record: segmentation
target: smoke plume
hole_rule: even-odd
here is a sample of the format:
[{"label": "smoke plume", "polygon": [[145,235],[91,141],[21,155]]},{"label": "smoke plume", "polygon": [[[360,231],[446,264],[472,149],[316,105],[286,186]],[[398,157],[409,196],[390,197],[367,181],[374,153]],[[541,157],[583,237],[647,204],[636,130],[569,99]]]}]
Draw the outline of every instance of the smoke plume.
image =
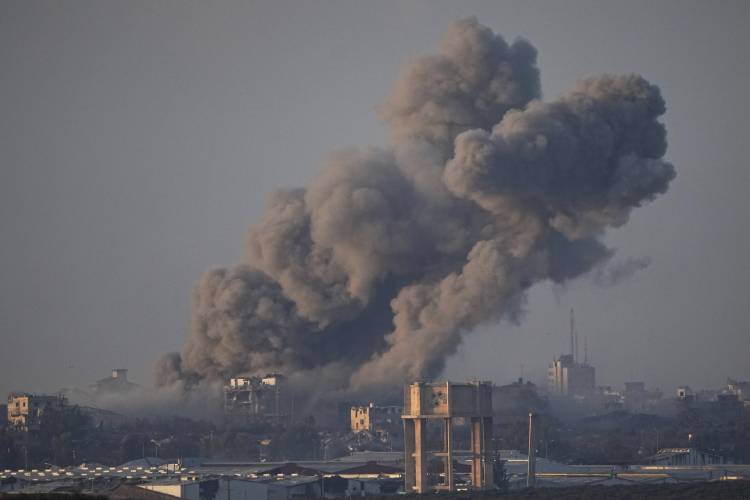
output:
[{"label": "smoke plume", "polygon": [[599,266],[594,270],[593,277],[594,283],[599,286],[606,287],[615,286],[621,283],[637,272],[647,268],[651,263],[650,257],[639,257],[637,258],[631,258],[611,264]]},{"label": "smoke plume", "polygon": [[659,89],[638,75],[602,75],[581,80],[572,90],[552,101],[541,101],[535,48],[524,39],[509,43],[471,17],[451,25],[437,55],[418,58],[407,64],[379,112],[392,131],[392,147],[351,149],[332,153],[322,174],[308,188],[279,191],[272,196],[265,216],[250,232],[243,262],[232,268],[209,271],[194,289],[190,338],[182,353],[165,355],[156,368],[160,384],[193,383],[244,373],[282,372],[319,390],[390,389],[409,380],[435,377],[466,335],[483,322],[517,318],[527,289],[542,280],[562,283],[594,269],[612,256],[601,240],[607,228],[626,224],[631,210],[665,192],[676,171],[664,159],[667,132],[658,119],[666,110]]}]

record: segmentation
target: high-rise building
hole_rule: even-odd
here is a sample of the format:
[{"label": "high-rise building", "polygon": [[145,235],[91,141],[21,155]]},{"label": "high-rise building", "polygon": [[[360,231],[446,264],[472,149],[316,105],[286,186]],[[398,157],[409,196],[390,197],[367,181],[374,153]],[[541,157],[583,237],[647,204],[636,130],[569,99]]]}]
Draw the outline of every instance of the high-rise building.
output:
[{"label": "high-rise building", "polygon": [[587,363],[578,363],[574,360],[574,356],[570,354],[565,354],[555,359],[550,365],[548,369],[548,387],[550,394],[558,396],[577,396],[582,397],[591,396],[595,390],[595,368]]},{"label": "high-rise building", "polygon": [[587,345],[584,346],[584,363],[578,363],[578,332],[575,325],[574,311],[570,310],[570,354],[564,354],[553,360],[548,369],[548,389],[551,394],[557,396],[585,397],[593,395],[596,387],[595,378],[595,368],[588,363],[588,352]]}]

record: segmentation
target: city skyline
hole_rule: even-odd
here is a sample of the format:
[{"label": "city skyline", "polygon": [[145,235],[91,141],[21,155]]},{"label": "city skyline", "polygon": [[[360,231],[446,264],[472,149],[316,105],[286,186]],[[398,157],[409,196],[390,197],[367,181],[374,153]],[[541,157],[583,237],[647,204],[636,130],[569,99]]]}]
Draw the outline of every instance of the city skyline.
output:
[{"label": "city skyline", "polygon": [[[376,113],[401,66],[418,55],[430,54],[451,21],[472,15],[510,41],[521,35],[538,48],[543,99],[554,99],[581,77],[603,72],[640,73],[659,86],[667,102],[668,158],[679,174],[666,194],[634,211],[628,224],[607,234],[606,243],[618,249],[613,265],[639,259],[645,264],[617,284],[592,272],[562,287],[542,282],[530,289],[520,324],[489,324],[476,328],[448,361],[440,378],[461,380],[473,377],[505,383],[518,377],[523,362],[527,378],[541,380],[551,359],[567,350],[567,312],[573,306],[601,386],[640,380],[667,393],[680,384],[700,389],[722,386],[726,378],[750,379],[745,304],[750,272],[742,263],[750,248],[748,207],[743,197],[749,180],[742,161],[748,156],[744,119],[750,110],[744,95],[750,74],[743,62],[749,8],[743,2],[727,2],[718,7],[677,2],[627,4],[580,1],[573,8],[540,2],[510,3],[469,2],[465,4],[385,3],[378,7],[333,3],[324,7],[248,4],[215,10],[195,2],[176,5],[74,3],[65,7],[43,2],[8,2],[0,19],[0,60],[7,69],[0,101],[6,112],[0,142],[4,157],[1,226],[6,238],[0,254],[6,263],[2,285],[0,388],[45,392],[93,382],[114,367],[129,367],[131,380],[151,385],[153,365],[160,354],[181,349],[187,336],[191,290],[205,270],[239,260],[249,228],[259,223],[268,197],[275,188],[307,185],[329,151],[348,145],[387,144],[387,134]],[[54,16],[38,16],[38,9],[49,10]]]}]

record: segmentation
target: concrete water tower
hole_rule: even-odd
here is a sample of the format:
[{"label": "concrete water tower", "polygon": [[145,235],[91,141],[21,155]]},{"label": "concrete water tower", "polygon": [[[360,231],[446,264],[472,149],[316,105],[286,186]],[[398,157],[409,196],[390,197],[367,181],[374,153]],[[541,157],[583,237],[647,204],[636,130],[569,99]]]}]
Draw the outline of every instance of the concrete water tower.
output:
[{"label": "concrete water tower", "polygon": [[[492,455],[492,388],[490,382],[477,382],[463,383],[448,382],[437,384],[417,382],[405,387],[405,398],[402,418],[404,423],[405,475],[405,492],[429,493],[428,474],[428,465],[430,458],[437,457],[443,459],[445,480],[443,484],[433,486],[439,490],[455,491],[455,484],[453,474],[453,457],[466,456],[470,457],[472,466],[471,470],[472,486],[476,491],[494,487]],[[453,445],[453,418],[463,418],[471,424],[471,450],[454,450]],[[427,426],[429,421],[443,421],[443,442],[442,449],[438,451],[427,451]]]}]

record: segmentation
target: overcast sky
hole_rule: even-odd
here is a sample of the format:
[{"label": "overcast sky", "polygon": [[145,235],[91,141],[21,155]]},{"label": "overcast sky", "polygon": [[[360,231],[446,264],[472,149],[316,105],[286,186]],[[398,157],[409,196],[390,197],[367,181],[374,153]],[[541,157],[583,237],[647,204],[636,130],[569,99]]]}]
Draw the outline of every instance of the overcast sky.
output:
[{"label": "overcast sky", "polygon": [[618,258],[651,257],[651,265],[617,286],[602,288],[587,276],[560,290],[543,283],[531,289],[525,321],[518,326],[501,323],[474,332],[448,364],[446,375],[458,379],[476,376],[505,384],[521,374],[540,380],[553,356],[567,349],[568,310],[575,307],[581,338],[588,337],[589,357],[597,369],[597,383],[619,386],[626,380],[641,380],[671,393],[679,383],[699,388],[720,387],[727,376],[750,379],[750,268],[749,131],[750,47],[750,1],[461,1],[192,2],[186,1],[4,1],[0,10],[0,393],[11,389],[45,391],[92,382],[116,367],[128,367],[135,382],[150,384],[152,363],[162,352],[180,350],[186,338],[191,287],[205,269],[238,262],[249,227],[260,219],[268,194],[276,187],[303,186],[317,173],[328,150],[349,145],[386,145],[387,135],[375,112],[403,64],[415,55],[433,53],[450,21],[471,15],[509,39],[522,35],[538,48],[544,97],[556,97],[581,77],[603,72],[638,72],[660,87],[667,103],[668,158],[679,172],[668,193],[634,213],[628,225],[607,235],[608,243],[618,248]]}]

